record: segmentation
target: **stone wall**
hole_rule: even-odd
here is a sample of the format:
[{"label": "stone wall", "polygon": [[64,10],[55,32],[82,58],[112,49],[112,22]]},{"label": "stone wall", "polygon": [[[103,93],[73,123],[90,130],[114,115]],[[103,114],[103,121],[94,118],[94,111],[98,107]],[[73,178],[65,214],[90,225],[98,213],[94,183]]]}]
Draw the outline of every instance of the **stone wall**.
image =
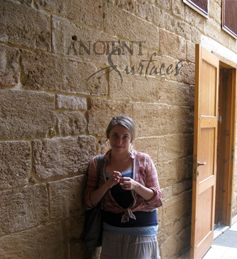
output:
[{"label": "stone wall", "polygon": [[[0,175],[0,257],[4,259],[10,258],[21,259],[41,258],[48,259],[87,259],[91,253],[95,259],[100,251],[87,251],[80,240],[84,221],[82,195],[85,184],[85,173],[89,161],[93,156],[106,150],[105,128],[113,115],[127,114],[133,117],[137,125],[137,138],[134,144],[136,149],[148,153],[152,158],[157,168],[160,184],[164,193],[163,207],[159,209],[159,242],[162,258],[178,258],[190,245],[192,169],[195,44],[200,43],[202,34],[210,37],[236,53],[237,41],[221,30],[221,0],[209,1],[209,19],[205,18],[187,6],[180,0],[97,0],[47,1],[37,0],[1,0],[0,5]],[[233,204],[233,217],[237,214],[237,176],[235,172],[235,188]]]}]

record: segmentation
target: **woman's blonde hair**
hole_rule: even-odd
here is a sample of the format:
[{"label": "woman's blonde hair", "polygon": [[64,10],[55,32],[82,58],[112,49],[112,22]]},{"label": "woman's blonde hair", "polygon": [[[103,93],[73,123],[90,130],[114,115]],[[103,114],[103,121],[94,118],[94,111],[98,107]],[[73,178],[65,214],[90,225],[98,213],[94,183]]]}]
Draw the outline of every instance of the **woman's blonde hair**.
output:
[{"label": "woman's blonde hair", "polygon": [[119,125],[124,127],[130,132],[131,136],[131,143],[135,138],[135,125],[133,121],[133,119],[126,115],[121,115],[113,117],[108,126],[106,132],[106,136],[109,140],[109,136],[111,131],[115,126]]}]

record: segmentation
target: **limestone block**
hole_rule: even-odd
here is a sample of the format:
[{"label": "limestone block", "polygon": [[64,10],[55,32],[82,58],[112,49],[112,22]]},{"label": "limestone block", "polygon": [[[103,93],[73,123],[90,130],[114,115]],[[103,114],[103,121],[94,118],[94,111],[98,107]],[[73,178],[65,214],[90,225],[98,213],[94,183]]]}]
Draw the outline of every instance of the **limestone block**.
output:
[{"label": "limestone block", "polygon": [[161,28],[166,29],[167,27],[167,25],[169,14],[160,8],[158,8],[154,6],[153,8],[154,16],[154,24]]},{"label": "limestone block", "polygon": [[195,28],[192,27],[192,42],[194,42],[196,44],[200,44],[201,42],[201,35],[200,31]]},{"label": "limestone block", "polygon": [[204,24],[206,23],[206,19],[201,15],[197,12],[194,12],[193,9],[186,5],[184,7],[184,17],[183,17],[185,21],[189,23],[192,27],[194,30],[194,28],[198,28],[199,32],[202,31],[203,33],[204,29]]},{"label": "limestone block", "polygon": [[23,87],[27,89],[43,90],[58,91],[70,93],[76,93],[98,95],[98,94],[103,95],[107,93],[107,81],[104,75],[100,76],[96,76],[89,78],[98,70],[95,66],[91,64],[77,61],[72,59],[53,56],[48,54],[36,52],[22,51],[22,63],[23,67],[22,74],[22,79]]},{"label": "limestone block", "polygon": [[[169,199],[173,197],[172,186],[167,186],[163,188],[161,188],[162,192],[162,199],[164,203],[167,199]],[[164,221],[165,223],[165,219],[162,219],[162,223]],[[162,210],[162,214],[163,216],[163,212]]]},{"label": "limestone block", "polygon": [[[176,252],[176,254],[180,254],[179,255],[184,251],[188,251],[190,248],[191,238],[190,240],[191,232],[191,226],[189,225],[188,227],[184,228],[178,233],[177,238],[177,242],[178,246]],[[185,221],[190,223],[188,224],[191,224],[191,218],[189,215],[189,218]]]},{"label": "limestone block", "polygon": [[152,159],[154,164],[156,164],[158,160],[158,138],[152,137],[150,138],[136,138],[133,144],[134,144],[134,148],[135,150],[149,154],[151,158]]},{"label": "limestone block", "polygon": [[58,125],[57,123],[59,135],[62,136],[76,135],[86,133],[87,122],[83,115],[79,112],[64,112],[57,115]]},{"label": "limestone block", "polygon": [[183,19],[184,15],[184,6],[183,1],[172,1],[172,12],[175,17],[179,17],[179,18]]},{"label": "limestone block", "polygon": [[159,136],[161,135],[182,133],[191,132],[193,131],[193,113],[192,108],[187,107],[183,106],[177,106],[161,104],[140,103],[136,103],[132,106],[134,107],[133,112],[133,117],[135,121],[137,128],[137,136],[141,137],[142,136]]},{"label": "limestone block", "polygon": [[[143,75],[128,75],[123,72],[121,74],[123,81],[121,82],[118,74],[114,73],[110,73],[109,77],[110,91],[110,97],[113,99],[124,100],[128,100],[153,102],[164,103],[172,105],[194,106],[194,87],[190,86],[190,85],[173,81],[165,80],[158,75],[156,78]],[[176,70],[175,67],[178,64],[176,63],[166,63],[166,71],[170,65],[174,65],[172,69],[174,71]],[[185,68],[185,72],[182,72],[182,75],[177,76],[183,77],[187,75],[186,65]],[[172,78],[177,77],[173,75],[177,72],[173,72]],[[187,67],[189,70],[194,67],[193,66]],[[160,68],[160,66],[156,63],[156,67]],[[191,79],[193,74],[190,75]]]},{"label": "limestone block", "polygon": [[114,73],[110,73],[109,77],[110,91],[110,97],[113,99],[127,100],[146,101],[152,102],[156,101],[157,95],[157,89],[159,82],[157,79],[150,77],[145,78],[145,75],[139,76],[141,75],[128,75],[124,72],[123,71],[121,75],[123,80],[121,83],[120,77],[117,73],[113,72]]},{"label": "limestone block", "polygon": [[177,161],[177,181],[182,181],[180,180],[192,178],[193,168],[193,157],[192,155],[187,157],[181,158],[180,157]]},{"label": "limestone block", "polygon": [[[191,231],[189,226],[186,226],[188,222],[189,225],[191,221],[190,216],[188,217],[184,217],[183,216],[181,220],[177,220],[173,223],[175,224],[166,225],[166,226],[162,228],[165,229],[166,238],[164,240],[161,244],[161,254],[162,258],[181,258],[183,257],[179,254],[183,251],[188,250],[190,243],[190,233]],[[180,229],[179,233],[178,229]]]},{"label": "limestone block", "polygon": [[191,26],[187,23],[182,21],[178,21],[177,24],[177,29],[176,27],[177,34],[183,37],[187,40],[191,40],[192,34],[192,30]]},{"label": "limestone block", "polygon": [[186,42],[184,38],[182,37],[169,32],[168,31],[160,30],[160,50],[162,54],[163,55],[167,55],[171,57],[176,58],[180,60],[185,60],[186,58]]},{"label": "limestone block", "polygon": [[[58,17],[53,17],[52,22],[52,41],[53,51],[67,56],[81,60],[91,61],[97,63],[109,65],[108,58],[108,54],[112,52],[112,44],[119,47],[118,39],[114,37],[97,30],[80,25],[74,23]],[[112,60],[115,64],[119,63],[116,61],[118,57],[117,55],[113,55]]]},{"label": "limestone block", "polygon": [[19,69],[18,62],[19,54],[18,50],[11,48],[6,46],[0,45],[0,87],[2,86],[6,87],[10,86],[10,87],[18,84],[19,72],[20,74]]},{"label": "limestone block", "polygon": [[195,63],[195,44],[191,42],[187,41],[187,60],[191,62]]},{"label": "limestone block", "polygon": [[64,55],[67,55],[71,57],[95,62],[104,64],[108,64],[106,53],[106,41],[111,41],[111,37],[104,34],[97,30],[80,25],[71,22],[57,17],[53,17],[53,41],[52,39],[53,47],[53,51],[56,53],[60,53]]},{"label": "limestone block", "polygon": [[[141,44],[141,48],[139,52],[139,47],[137,47],[137,50],[134,55],[131,56],[131,65],[122,70],[124,72],[121,76],[125,77],[124,74],[128,76],[131,81],[133,76],[138,74],[141,78],[145,78],[147,80],[144,82],[148,82],[150,78],[165,79],[175,81],[183,81],[182,69],[183,71],[183,61],[177,60],[171,57],[168,57],[163,55],[157,54],[157,52],[147,50]],[[142,55],[139,54],[141,51]],[[112,74],[117,74],[115,73],[109,73]],[[117,77],[119,80],[118,76]]]},{"label": "limestone block", "polygon": [[91,136],[78,136],[80,137],[75,137],[59,138],[39,140],[33,141],[33,170],[37,178],[42,179],[52,179],[57,178],[60,176],[65,176],[78,174],[85,173],[89,162],[96,152],[95,145],[95,138]]},{"label": "limestone block", "polygon": [[103,19],[102,0],[96,0],[98,1],[90,0],[79,0],[81,1],[75,0],[70,1],[59,0],[55,2],[54,0],[45,1],[43,0],[35,0],[35,5],[36,3],[37,8],[44,9],[44,10],[58,14],[71,20],[77,21],[96,28],[98,29],[102,29],[103,21]]},{"label": "limestone block", "polygon": [[173,33],[176,33],[177,24],[178,20],[173,16],[174,15],[168,14],[166,20],[166,24],[167,22],[166,26],[166,30],[167,30]]},{"label": "limestone block", "polygon": [[[154,6],[153,9],[154,15],[153,19],[154,24],[155,24],[160,28],[165,29],[171,32],[175,32],[177,25],[177,19],[168,12],[167,12],[161,8],[158,8]],[[168,2],[167,0],[166,4]]]},{"label": "limestone block", "polygon": [[165,219],[165,225],[172,224],[177,220],[179,220],[186,214],[191,212],[191,200],[192,198],[191,191],[187,191],[175,196],[174,196],[169,199],[166,199],[164,203],[163,201],[163,216]]},{"label": "limestone block", "polygon": [[0,139],[12,139],[35,138],[40,138],[46,136],[49,128],[54,126],[55,121],[54,106],[54,96],[44,93],[29,92],[17,90],[0,90]]},{"label": "limestone block", "polygon": [[[115,0],[114,3],[114,4],[120,8],[125,10],[131,13],[133,13],[135,9],[135,0]],[[108,0],[107,2],[109,2]]]},{"label": "limestone block", "polygon": [[115,35],[122,38],[127,39],[131,41],[145,41],[144,45],[149,48],[153,49],[158,50],[159,44],[158,45],[159,39],[159,32],[157,27],[149,22],[145,22],[141,19],[110,4],[105,4],[105,17],[104,21],[105,31],[109,34]]},{"label": "limestone block", "polygon": [[[12,2],[13,1],[0,1],[0,11],[1,15],[0,26],[1,27],[0,38],[1,41],[6,42],[20,46],[24,46],[35,49],[50,50],[51,39],[50,24],[50,16],[42,12],[40,12],[25,5]],[[29,19],[30,16],[33,19]]]},{"label": "limestone block", "polygon": [[[159,162],[156,166],[158,174],[160,184],[161,188],[166,188],[164,187],[172,186],[177,180],[177,168],[176,161],[174,160],[168,160],[170,161],[163,162]],[[165,190],[164,197],[168,195],[168,197],[173,195],[171,191]],[[166,192],[168,191],[168,193]]]},{"label": "limestone block", "polygon": [[226,40],[224,40],[226,44],[227,39],[227,36],[230,41],[229,42],[229,47],[234,53],[237,47],[237,44],[236,39],[235,41],[233,37],[231,41],[228,34],[223,35],[223,34],[221,35],[225,36],[223,37],[226,38]]},{"label": "limestone block", "polygon": [[[191,222],[191,215],[190,211],[187,211],[187,213],[179,219],[175,221],[168,234],[169,235],[175,234],[182,235],[183,231],[185,232],[185,229],[189,229]],[[189,240],[186,240],[190,238],[190,235],[185,237],[185,240],[187,241]]]},{"label": "limestone block", "polygon": [[161,257],[164,258],[182,258],[182,256],[180,254],[181,252],[187,250],[190,244],[190,228],[186,228],[176,235],[175,236],[173,232],[172,234],[174,235],[168,237],[162,242],[160,250],[161,250]]},{"label": "limestone block", "polygon": [[187,133],[189,134],[182,134],[168,135],[160,138],[159,141],[158,153],[159,161],[167,161],[171,159],[174,159],[192,155],[193,149],[193,137],[192,133]]},{"label": "limestone block", "polygon": [[159,0],[155,0],[155,5],[156,5],[162,9],[165,9],[163,10],[169,11],[171,8],[171,1],[170,0],[168,1]]},{"label": "limestone block", "polygon": [[79,215],[63,220],[63,227],[65,230],[65,236],[70,243],[80,242],[81,241],[82,233],[84,228],[85,218],[84,216],[77,216]]},{"label": "limestone block", "polygon": [[76,96],[62,95],[58,94],[56,100],[56,108],[58,109],[75,110],[80,110],[84,111],[87,109],[87,105],[86,100],[85,98]]},{"label": "limestone block", "polygon": [[188,106],[193,107],[194,103],[194,87],[184,83],[182,83],[171,81],[166,80],[166,81],[163,80],[159,82],[159,83],[157,91],[157,101],[159,101],[159,103],[165,103],[171,105],[184,106]]},{"label": "limestone block", "polygon": [[161,245],[161,249],[160,247],[161,253],[161,257],[164,258],[172,258],[174,256],[176,249],[177,245],[176,244],[177,240],[175,236],[170,236],[172,237],[166,238],[166,239]]},{"label": "limestone block", "polygon": [[206,24],[205,22],[204,29],[204,33],[210,37],[214,39],[219,39],[222,31],[220,24],[216,22],[211,22],[213,23],[208,22]]},{"label": "limestone block", "polygon": [[83,194],[85,187],[85,180],[86,178],[84,174],[79,176],[73,177],[68,179],[64,179],[59,181],[49,182],[48,185],[49,190],[50,210],[50,219],[58,219],[69,218],[69,217],[81,214],[84,210],[83,201]]},{"label": "limestone block", "polygon": [[125,102],[119,102],[102,99],[90,99],[89,101],[88,120],[88,128],[89,134],[94,134],[98,136],[105,137],[106,137],[106,132],[105,134],[108,125],[113,116],[121,115],[125,114],[132,117],[132,104]]},{"label": "limestone block", "polygon": [[[10,235],[5,236],[0,238],[1,247],[0,252],[0,257],[3,259],[9,259],[7,258],[16,259],[33,259],[37,258],[58,259],[64,259],[67,253],[66,246],[64,242],[63,234],[61,224],[60,222],[53,222],[38,226],[21,232]],[[38,209],[36,206],[36,211]]]},{"label": "limestone block", "polygon": [[220,0],[218,4],[216,1],[210,1],[209,6],[209,17],[215,20],[215,22],[220,23],[222,17],[221,16],[222,12]]},{"label": "limestone block", "polygon": [[1,174],[0,189],[16,187],[27,184],[28,180],[28,176],[30,172],[31,168],[31,155],[30,144],[27,142],[0,142],[0,176]]},{"label": "limestone block", "polygon": [[0,210],[0,220],[1,222],[0,235],[8,234],[35,226],[48,219],[48,209],[47,192],[46,187],[43,183],[39,185],[34,185],[23,188],[8,190],[1,193],[0,201],[1,205]]},{"label": "limestone block", "polygon": [[191,85],[194,85],[195,83],[195,63],[188,62],[184,62],[183,65],[183,80],[186,84],[187,83]]},{"label": "limestone block", "polygon": [[[162,227],[160,218],[158,215],[159,221],[159,222],[158,237],[157,235],[158,239],[158,243],[159,245],[160,257],[162,253],[161,249],[161,245],[166,239],[166,238],[163,227]],[[158,214],[160,213],[161,209],[159,209]]]},{"label": "limestone block", "polygon": [[136,3],[136,15],[137,15],[141,18],[150,22],[152,21],[153,17],[153,13],[152,6],[146,3],[146,1],[142,0],[138,0]]},{"label": "limestone block", "polygon": [[[81,243],[80,243],[74,242],[76,243],[71,243],[70,246],[70,258],[73,259],[80,259],[85,258],[89,257],[87,258],[92,258],[90,254],[86,253],[85,248],[85,246]],[[80,257],[78,256],[79,254],[80,256]]]},{"label": "limestone block", "polygon": [[109,141],[105,136],[104,138],[102,137],[98,142],[97,146],[98,154],[104,154],[111,149],[109,142]]},{"label": "limestone block", "polygon": [[73,259],[85,259],[89,258],[94,259],[100,259],[101,249],[101,247],[100,247],[93,249],[87,249],[83,243],[71,243],[70,246],[70,258]]},{"label": "limestone block", "polygon": [[32,2],[32,0],[16,0],[19,2],[28,6],[31,6]]},{"label": "limestone block", "polygon": [[174,184],[172,188],[173,188],[173,195],[177,195],[187,190],[190,190],[192,187],[192,181],[190,180],[185,180],[181,182],[179,182]]}]

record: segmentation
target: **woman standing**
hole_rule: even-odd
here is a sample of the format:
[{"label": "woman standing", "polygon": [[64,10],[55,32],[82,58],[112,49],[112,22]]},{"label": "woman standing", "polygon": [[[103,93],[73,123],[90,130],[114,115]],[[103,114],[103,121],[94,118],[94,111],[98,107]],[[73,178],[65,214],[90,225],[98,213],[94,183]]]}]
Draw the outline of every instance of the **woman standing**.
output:
[{"label": "woman standing", "polygon": [[161,192],[155,167],[151,159],[147,154],[131,150],[130,146],[135,137],[135,126],[133,120],[125,115],[113,117],[106,130],[106,134],[112,148],[104,155],[104,164],[99,182],[99,188],[97,188],[97,156],[91,160],[88,172],[88,179],[84,198],[87,207],[92,208],[102,200],[103,206],[103,237],[101,259],[160,259],[157,238],[158,225],[157,214],[157,207],[162,206],[161,199],[162,194]]}]

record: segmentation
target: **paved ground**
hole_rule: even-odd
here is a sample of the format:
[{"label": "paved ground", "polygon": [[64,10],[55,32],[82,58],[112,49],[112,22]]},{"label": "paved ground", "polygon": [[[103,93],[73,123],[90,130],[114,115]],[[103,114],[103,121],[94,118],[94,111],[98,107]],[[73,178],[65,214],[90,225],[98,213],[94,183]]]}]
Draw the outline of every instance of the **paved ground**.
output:
[{"label": "paved ground", "polygon": [[236,259],[237,257],[237,223],[235,223],[232,227],[222,233],[215,239],[214,239],[212,247],[209,250],[203,258],[204,259]]},{"label": "paved ground", "polygon": [[[213,244],[211,247],[202,259],[237,259],[237,221],[231,228],[227,227],[221,227],[215,230],[214,233],[214,239]],[[189,259],[189,251],[184,255],[179,259]]]}]

